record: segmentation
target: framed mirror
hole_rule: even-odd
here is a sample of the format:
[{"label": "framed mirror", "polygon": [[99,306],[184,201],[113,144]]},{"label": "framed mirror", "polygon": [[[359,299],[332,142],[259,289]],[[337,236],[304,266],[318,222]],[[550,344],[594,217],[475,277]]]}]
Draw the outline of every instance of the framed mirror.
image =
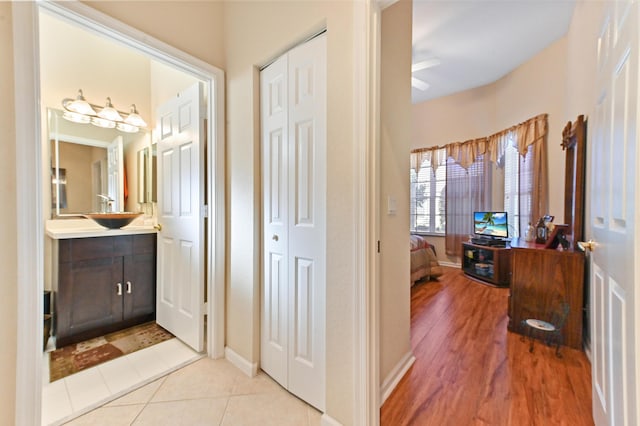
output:
[{"label": "framed mirror", "polygon": [[573,249],[577,249],[577,242],[583,240],[584,230],[585,184],[586,122],[583,115],[579,115],[574,123],[568,122],[563,131],[562,147],[565,152],[565,190],[564,223],[569,226],[567,237]]},{"label": "framed mirror", "polygon": [[[87,124],[74,123],[62,118],[62,111],[48,108],[48,141],[50,148],[51,172],[51,217],[76,216],[90,212],[104,211],[107,199],[111,211],[140,210],[136,204],[140,202],[138,197],[128,198],[130,190],[138,187],[138,167],[134,161],[133,165],[136,170],[127,169],[124,164],[131,147],[150,146],[150,135],[148,131],[131,134],[121,132],[114,129],[106,129]],[[151,176],[150,163],[142,172],[144,176]],[[144,177],[145,181],[151,178]]]}]

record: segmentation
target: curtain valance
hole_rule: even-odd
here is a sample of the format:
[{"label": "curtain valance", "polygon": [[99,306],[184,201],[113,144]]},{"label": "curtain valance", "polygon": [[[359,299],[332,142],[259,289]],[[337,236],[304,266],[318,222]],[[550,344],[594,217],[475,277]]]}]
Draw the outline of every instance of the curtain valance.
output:
[{"label": "curtain valance", "polygon": [[428,161],[434,171],[449,157],[465,169],[472,165],[478,156],[488,154],[489,159],[495,163],[502,157],[510,140],[515,140],[517,149],[522,157],[526,154],[529,146],[544,139],[548,131],[547,114],[541,114],[526,121],[503,130],[490,136],[461,142],[456,142],[441,146],[436,146],[412,150],[411,161],[411,167],[418,173],[424,161]]}]

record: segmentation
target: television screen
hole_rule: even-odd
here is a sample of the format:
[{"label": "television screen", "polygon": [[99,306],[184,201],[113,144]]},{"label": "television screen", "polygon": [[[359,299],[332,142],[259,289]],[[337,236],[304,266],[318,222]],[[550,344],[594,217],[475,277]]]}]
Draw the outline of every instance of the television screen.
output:
[{"label": "television screen", "polygon": [[508,229],[507,212],[474,212],[474,233],[477,235],[500,238],[508,238]]}]

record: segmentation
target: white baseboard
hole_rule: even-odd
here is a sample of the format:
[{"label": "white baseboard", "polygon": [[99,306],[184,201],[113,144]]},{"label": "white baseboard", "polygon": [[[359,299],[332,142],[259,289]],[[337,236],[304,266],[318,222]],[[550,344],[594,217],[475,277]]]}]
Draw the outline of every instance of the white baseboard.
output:
[{"label": "white baseboard", "polygon": [[384,403],[404,375],[416,360],[413,354],[410,350],[400,361],[392,371],[388,375],[382,383],[380,391],[380,407]]},{"label": "white baseboard", "polygon": [[441,267],[442,266],[457,268],[461,268],[461,263],[457,263],[446,261],[438,261]]},{"label": "white baseboard", "polygon": [[321,426],[344,426],[340,422],[334,419],[325,413],[323,413],[321,417]]},{"label": "white baseboard", "polygon": [[241,356],[227,346],[225,348],[225,358],[249,377],[256,377],[258,370],[258,363],[252,363]]}]

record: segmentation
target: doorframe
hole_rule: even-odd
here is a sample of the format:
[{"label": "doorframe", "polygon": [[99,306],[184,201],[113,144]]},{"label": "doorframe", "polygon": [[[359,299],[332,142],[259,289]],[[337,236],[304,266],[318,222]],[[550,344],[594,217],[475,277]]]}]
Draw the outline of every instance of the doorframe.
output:
[{"label": "doorframe", "polygon": [[57,2],[16,2],[12,3],[16,164],[16,202],[18,239],[17,244],[17,322],[16,401],[15,424],[41,424],[42,366],[41,352],[43,324],[38,313],[43,310],[43,293],[45,220],[43,212],[42,122],[40,98],[39,53],[39,28],[38,15],[40,8],[93,32],[123,44],[166,64],[189,74],[207,83],[209,105],[207,109],[207,130],[208,138],[207,162],[208,204],[205,213],[208,218],[207,241],[207,286],[208,301],[205,308],[207,316],[207,353],[210,358],[224,357],[225,284],[224,280],[225,248],[224,91],[224,72],[209,64],[77,1]]},{"label": "doorframe", "polygon": [[354,294],[354,367],[355,388],[354,397],[354,424],[380,425],[380,385],[380,307],[379,256],[376,245],[380,237],[380,216],[378,210],[380,195],[380,129],[379,125],[380,93],[381,14],[383,9],[393,4],[396,0],[367,0],[362,2],[354,2],[354,65],[353,69],[354,87],[354,166],[355,182],[354,193],[356,200],[354,211],[354,229],[356,248],[354,255]]}]

